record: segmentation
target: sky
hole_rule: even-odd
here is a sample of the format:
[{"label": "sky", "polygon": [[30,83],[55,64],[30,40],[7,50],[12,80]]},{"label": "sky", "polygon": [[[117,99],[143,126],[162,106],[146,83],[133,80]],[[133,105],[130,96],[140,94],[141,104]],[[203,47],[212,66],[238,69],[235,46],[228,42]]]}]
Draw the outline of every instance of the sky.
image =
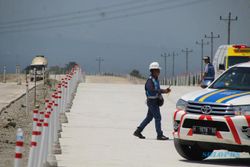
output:
[{"label": "sky", "polygon": [[[0,72],[2,72],[3,66],[6,65],[9,72],[14,71],[16,64],[20,64],[23,68],[30,64],[34,56],[38,54],[43,54],[49,59],[49,66],[57,65],[62,66],[70,61],[76,61],[87,73],[94,73],[98,72],[98,65],[97,58],[101,56],[104,60],[101,64],[101,71],[122,74],[126,74],[135,69],[139,70],[145,76],[148,72],[148,66],[151,61],[158,61],[163,68],[164,66],[164,60],[161,54],[174,52],[179,55],[175,58],[175,71],[176,75],[183,74],[186,68],[185,55],[181,50],[187,48],[194,51],[190,53],[188,61],[189,71],[195,73],[200,71],[200,67],[201,47],[194,43],[203,39],[205,34],[209,35],[213,31],[215,35],[220,34],[220,38],[214,40],[214,53],[220,45],[227,43],[227,22],[219,20],[220,16],[227,18],[230,11],[233,18],[237,16],[238,20],[231,23],[231,43],[239,44],[240,43],[250,45],[250,0],[69,0],[0,0]],[[167,75],[171,76],[173,62],[171,57],[167,57]],[[210,55],[210,45],[204,47],[204,55]],[[206,42],[210,39],[204,39]]]}]

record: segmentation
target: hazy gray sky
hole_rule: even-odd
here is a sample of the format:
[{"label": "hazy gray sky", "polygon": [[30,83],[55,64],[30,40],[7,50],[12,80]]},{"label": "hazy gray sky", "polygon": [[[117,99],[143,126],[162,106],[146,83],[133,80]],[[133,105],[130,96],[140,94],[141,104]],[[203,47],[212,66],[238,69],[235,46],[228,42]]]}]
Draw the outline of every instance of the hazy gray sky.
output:
[{"label": "hazy gray sky", "polygon": [[[227,39],[227,23],[219,20],[220,16],[227,17],[229,12],[232,12],[232,16],[238,16],[238,21],[232,22],[231,31],[231,39],[232,43],[244,43],[250,45],[250,0],[69,0],[0,0],[0,64],[1,72],[3,64],[7,64],[9,70],[13,70],[17,62],[23,66],[30,64],[32,58],[37,54],[43,54],[49,58],[49,65],[63,65],[69,61],[77,61],[88,72],[96,72],[98,69],[96,58],[100,56],[103,57],[102,70],[106,72],[127,73],[134,69],[138,69],[143,73],[147,73],[148,64],[152,61],[159,61],[163,68],[163,60],[159,55],[164,52],[178,52],[179,56],[176,59],[176,71],[181,74],[185,69],[185,57],[181,50],[187,47],[194,50],[189,59],[191,71],[198,72],[200,67],[200,46],[196,45],[194,41],[202,39],[206,33],[208,36],[212,30],[216,34],[220,34],[221,38],[215,40],[214,50],[220,45],[226,43]],[[168,74],[172,74],[172,58],[168,58]],[[205,53],[210,56],[210,46],[205,46]]]}]

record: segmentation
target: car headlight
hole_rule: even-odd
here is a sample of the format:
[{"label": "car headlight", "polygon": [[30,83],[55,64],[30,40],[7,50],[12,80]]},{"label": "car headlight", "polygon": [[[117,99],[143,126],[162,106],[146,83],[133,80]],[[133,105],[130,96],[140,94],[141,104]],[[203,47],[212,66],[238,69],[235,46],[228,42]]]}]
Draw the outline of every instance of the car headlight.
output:
[{"label": "car headlight", "polygon": [[234,113],[235,111],[235,115],[250,115],[250,105],[244,105],[240,106],[234,106],[233,108]]},{"label": "car headlight", "polygon": [[185,110],[186,108],[187,102],[185,100],[181,99],[179,99],[176,104],[176,108],[180,110]]}]

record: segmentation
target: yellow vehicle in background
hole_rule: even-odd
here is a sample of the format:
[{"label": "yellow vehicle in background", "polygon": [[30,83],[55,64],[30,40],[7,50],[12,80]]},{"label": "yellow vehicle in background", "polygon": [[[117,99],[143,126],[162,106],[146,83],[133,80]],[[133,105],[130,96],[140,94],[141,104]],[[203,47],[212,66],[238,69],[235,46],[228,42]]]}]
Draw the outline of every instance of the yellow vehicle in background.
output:
[{"label": "yellow vehicle in background", "polygon": [[215,68],[215,72],[216,78],[224,71],[231,67],[232,66],[237,64],[246,62],[250,61],[250,46],[240,44],[238,45],[221,45],[216,52],[215,56],[214,57],[213,64]]}]

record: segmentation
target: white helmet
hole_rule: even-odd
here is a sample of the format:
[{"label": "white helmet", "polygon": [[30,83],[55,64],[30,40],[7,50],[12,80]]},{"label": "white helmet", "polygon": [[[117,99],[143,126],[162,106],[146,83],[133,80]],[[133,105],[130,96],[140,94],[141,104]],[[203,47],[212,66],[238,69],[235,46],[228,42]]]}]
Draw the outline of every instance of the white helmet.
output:
[{"label": "white helmet", "polygon": [[159,69],[160,71],[161,67],[160,67],[158,62],[152,62],[149,66],[149,70],[155,69]]}]

